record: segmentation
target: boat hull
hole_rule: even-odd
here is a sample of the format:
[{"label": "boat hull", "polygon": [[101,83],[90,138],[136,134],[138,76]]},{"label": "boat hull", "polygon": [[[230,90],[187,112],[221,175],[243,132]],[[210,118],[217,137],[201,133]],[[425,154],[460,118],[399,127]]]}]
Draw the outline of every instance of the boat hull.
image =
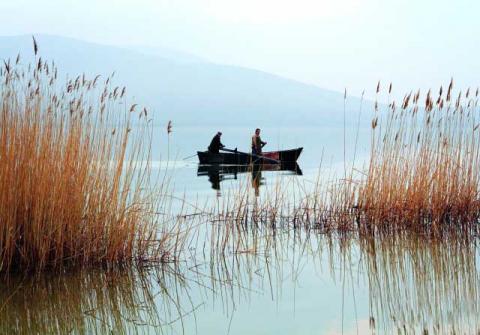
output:
[{"label": "boat hull", "polygon": [[252,163],[270,163],[271,165],[273,159],[279,162],[279,164],[286,163],[292,163],[296,162],[301,153],[304,148],[295,148],[297,149],[261,153],[263,157],[268,158],[268,160],[264,160],[248,153],[234,152],[223,152],[216,154],[211,153],[207,151],[201,152],[197,152],[200,164],[214,164],[237,165],[248,165]]}]

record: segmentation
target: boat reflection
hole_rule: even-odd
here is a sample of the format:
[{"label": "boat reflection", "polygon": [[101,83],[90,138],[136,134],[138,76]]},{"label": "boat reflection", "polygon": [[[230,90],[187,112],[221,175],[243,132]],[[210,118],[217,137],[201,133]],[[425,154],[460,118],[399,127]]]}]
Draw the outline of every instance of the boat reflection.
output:
[{"label": "boat reflection", "polygon": [[197,176],[207,176],[213,189],[218,191],[221,189],[220,184],[226,180],[234,180],[238,179],[238,175],[250,173],[252,176],[252,187],[258,192],[260,186],[264,184],[264,179],[262,175],[262,171],[271,171],[286,172],[292,175],[302,175],[302,171],[297,163],[285,163],[281,164],[263,164],[241,165],[223,165],[219,164],[209,165],[198,165]]}]

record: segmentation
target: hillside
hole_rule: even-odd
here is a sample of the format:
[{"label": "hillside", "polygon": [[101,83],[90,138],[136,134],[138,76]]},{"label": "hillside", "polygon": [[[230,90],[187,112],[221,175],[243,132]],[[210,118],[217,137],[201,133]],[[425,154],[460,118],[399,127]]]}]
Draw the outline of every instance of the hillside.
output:
[{"label": "hillside", "polygon": [[[256,125],[260,126],[317,125],[337,125],[343,121],[343,94],[323,89],[260,71],[239,67],[211,63],[196,56],[165,49],[153,49],[138,47],[118,47],[103,45],[56,36],[40,35],[37,38],[42,58],[55,61],[63,72],[71,77],[84,72],[88,75],[107,75],[115,71],[116,84],[127,86],[129,95],[137,102],[148,107],[154,114],[154,123],[172,119],[178,125]],[[11,37],[0,37],[0,59],[13,58],[20,52],[24,62],[33,56],[31,36],[15,36]],[[347,115],[354,115],[358,111],[359,99],[353,98],[348,100]],[[355,118],[351,118],[350,122],[355,122]]]}]

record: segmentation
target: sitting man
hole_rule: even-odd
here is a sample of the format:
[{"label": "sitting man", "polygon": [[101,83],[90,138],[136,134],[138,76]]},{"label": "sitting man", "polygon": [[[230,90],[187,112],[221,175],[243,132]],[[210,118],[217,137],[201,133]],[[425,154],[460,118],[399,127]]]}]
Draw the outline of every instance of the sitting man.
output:
[{"label": "sitting man", "polygon": [[208,151],[211,153],[218,154],[220,149],[224,148],[225,146],[221,143],[221,139],[222,133],[219,131],[213,138],[208,148]]}]

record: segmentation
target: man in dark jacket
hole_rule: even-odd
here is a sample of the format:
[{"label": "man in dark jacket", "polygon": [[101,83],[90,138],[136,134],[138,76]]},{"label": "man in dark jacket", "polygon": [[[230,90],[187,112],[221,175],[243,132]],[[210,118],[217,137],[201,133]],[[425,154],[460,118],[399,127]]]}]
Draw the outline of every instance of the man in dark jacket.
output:
[{"label": "man in dark jacket", "polygon": [[211,154],[212,153],[218,154],[220,149],[224,148],[225,147],[221,142],[221,138],[222,134],[221,132],[217,132],[217,133],[213,138],[208,148],[208,150]]}]

